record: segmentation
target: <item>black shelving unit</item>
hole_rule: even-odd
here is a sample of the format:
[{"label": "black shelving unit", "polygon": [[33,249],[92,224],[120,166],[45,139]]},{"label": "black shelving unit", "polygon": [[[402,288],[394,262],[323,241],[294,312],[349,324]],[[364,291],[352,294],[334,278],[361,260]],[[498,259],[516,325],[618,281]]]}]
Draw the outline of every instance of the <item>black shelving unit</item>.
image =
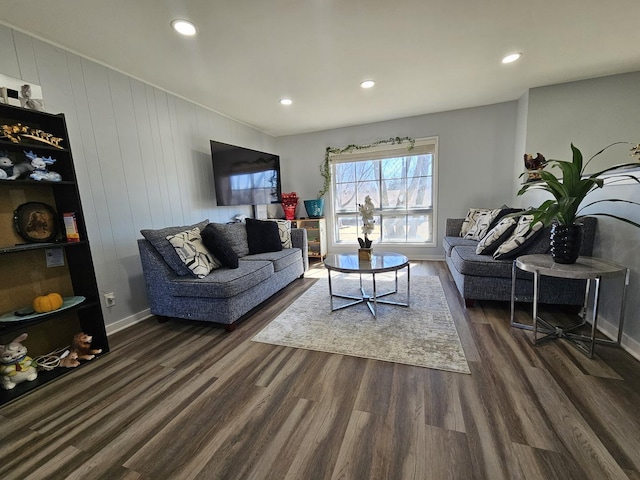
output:
[{"label": "black shelving unit", "polygon": [[[44,355],[70,344],[73,333],[82,331],[93,336],[93,347],[102,349],[100,356],[108,352],[109,348],[90,249],[64,115],[44,113],[7,105],[0,105],[0,152],[6,153],[15,165],[27,160],[25,153],[30,151],[41,157],[53,157],[56,161],[49,169],[62,175],[62,181],[34,180],[22,177],[14,180],[0,179],[0,315],[18,310],[30,304],[35,296],[58,291],[63,297],[82,296],[85,300],[70,308],[22,321],[0,322],[0,344],[6,344],[23,332],[30,333],[25,343],[30,357]],[[46,243],[31,243],[20,237],[14,227],[13,214],[20,204],[33,201],[45,203],[54,209],[59,232],[54,240]],[[74,370],[58,367],[51,371],[39,371],[37,380],[18,384],[13,390],[0,389],[0,405],[7,403]],[[74,212],[80,238],[78,242],[67,242],[62,216],[67,212]],[[51,248],[64,258],[64,266],[48,267],[46,257]],[[53,143],[46,142],[53,137]]]}]

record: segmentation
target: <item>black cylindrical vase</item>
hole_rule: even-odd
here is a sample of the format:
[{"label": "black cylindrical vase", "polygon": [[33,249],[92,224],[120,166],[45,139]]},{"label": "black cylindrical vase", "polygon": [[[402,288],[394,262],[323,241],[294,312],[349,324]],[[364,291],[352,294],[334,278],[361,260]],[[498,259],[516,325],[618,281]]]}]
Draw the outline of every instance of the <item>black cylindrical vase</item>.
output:
[{"label": "black cylindrical vase", "polygon": [[572,264],[576,262],[579,256],[582,243],[583,231],[583,224],[578,224],[566,225],[554,224],[551,229],[550,240],[551,249],[550,252],[553,259],[556,263],[567,264]]}]

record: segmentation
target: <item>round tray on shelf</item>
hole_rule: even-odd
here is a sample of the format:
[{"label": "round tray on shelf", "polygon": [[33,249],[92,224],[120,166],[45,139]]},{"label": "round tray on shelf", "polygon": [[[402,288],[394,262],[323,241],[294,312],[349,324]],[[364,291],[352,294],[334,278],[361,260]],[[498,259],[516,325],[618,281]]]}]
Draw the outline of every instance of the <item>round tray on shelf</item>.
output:
[{"label": "round tray on shelf", "polygon": [[83,302],[86,298],[82,296],[63,297],[63,305],[58,309],[49,312],[41,313],[20,314],[21,311],[29,311],[30,307],[25,307],[12,312],[7,313],[0,316],[0,323],[7,322],[15,322],[31,320],[71,308]]}]

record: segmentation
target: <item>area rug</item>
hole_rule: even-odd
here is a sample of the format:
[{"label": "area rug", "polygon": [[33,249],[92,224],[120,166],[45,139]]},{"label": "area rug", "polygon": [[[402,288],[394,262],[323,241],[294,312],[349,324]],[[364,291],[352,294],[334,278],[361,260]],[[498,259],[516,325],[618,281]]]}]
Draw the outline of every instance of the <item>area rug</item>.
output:
[{"label": "area rug", "polygon": [[[412,276],[411,281],[411,298],[410,307],[404,307],[378,304],[377,318],[373,316],[365,304],[359,304],[341,310],[331,311],[327,279],[320,279],[283,312],[251,340],[258,342],[366,358],[462,373],[470,372],[439,278],[435,276]],[[341,275],[332,278],[334,293],[359,294],[358,277]],[[399,279],[398,293],[383,298],[388,300],[406,302],[406,277]],[[376,277],[378,292],[393,290],[393,275],[385,278]],[[349,300],[334,299],[335,307]],[[371,293],[371,285],[365,284],[365,290]]]}]

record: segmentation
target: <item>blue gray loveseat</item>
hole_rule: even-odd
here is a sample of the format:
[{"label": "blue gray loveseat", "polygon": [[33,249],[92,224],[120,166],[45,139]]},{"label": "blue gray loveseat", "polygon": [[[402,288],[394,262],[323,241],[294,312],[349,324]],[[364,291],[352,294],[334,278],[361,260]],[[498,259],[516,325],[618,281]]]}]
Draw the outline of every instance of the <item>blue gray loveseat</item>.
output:
[{"label": "blue gray loveseat", "polygon": [[[481,255],[476,253],[478,241],[461,237],[460,233],[465,218],[448,218],[446,222],[446,228],[443,244],[447,266],[464,301],[466,307],[473,307],[475,300],[510,301],[512,285],[511,281],[513,258],[495,259],[490,255]],[[569,280],[551,277],[545,277],[544,281],[540,282],[540,290],[539,299],[540,303],[581,306],[583,304],[586,284],[584,280]],[[516,284],[516,301],[533,302],[533,277],[531,273],[518,270]],[[582,219],[584,225],[583,240],[580,254],[587,256],[592,254],[597,222],[596,217],[586,217]],[[548,253],[550,248],[549,240],[550,234],[550,226],[542,230],[535,240],[517,255]]]},{"label": "blue gray loveseat", "polygon": [[202,230],[210,223],[206,220],[195,225],[182,227],[173,227],[157,230],[141,230],[145,239],[138,239],[138,244],[151,312],[161,320],[176,318],[211,322],[224,325],[227,331],[234,330],[238,319],[296,279],[302,277],[308,266],[306,229],[290,229],[290,246],[281,250],[254,254],[249,254],[244,224],[214,224],[231,239],[230,243],[237,256],[237,268],[220,267],[213,270],[202,278],[198,278],[189,272],[165,237],[197,226]]}]

